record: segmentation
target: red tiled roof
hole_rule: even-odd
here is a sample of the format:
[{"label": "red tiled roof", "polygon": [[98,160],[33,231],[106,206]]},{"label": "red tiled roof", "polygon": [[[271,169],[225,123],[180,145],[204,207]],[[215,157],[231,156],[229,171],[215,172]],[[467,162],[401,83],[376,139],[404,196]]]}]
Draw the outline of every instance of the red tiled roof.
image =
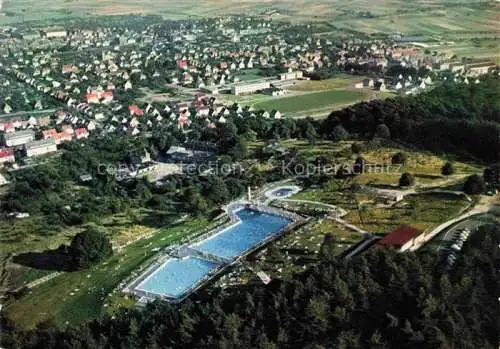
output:
[{"label": "red tiled roof", "polygon": [[129,108],[130,113],[133,115],[141,116],[144,115],[144,111],[141,109],[136,105],[130,105]]},{"label": "red tiled roof", "polygon": [[102,93],[102,98],[107,99],[113,99],[113,92],[111,91],[106,91]]},{"label": "red tiled roof", "polygon": [[400,247],[402,246],[421,233],[419,229],[406,225],[401,225],[395,230],[385,236],[384,238],[377,242],[378,245],[385,246]]},{"label": "red tiled roof", "polygon": [[7,149],[0,149],[0,158],[4,158],[13,156],[14,154],[14,150],[10,148],[5,148]]},{"label": "red tiled roof", "polygon": [[77,138],[85,137],[88,136],[89,133],[87,129],[85,128],[78,128],[75,130],[75,134]]},{"label": "red tiled roof", "polygon": [[50,137],[54,137],[57,133],[58,132],[54,129],[48,129],[50,130],[46,130],[42,132],[43,136],[45,139]]}]

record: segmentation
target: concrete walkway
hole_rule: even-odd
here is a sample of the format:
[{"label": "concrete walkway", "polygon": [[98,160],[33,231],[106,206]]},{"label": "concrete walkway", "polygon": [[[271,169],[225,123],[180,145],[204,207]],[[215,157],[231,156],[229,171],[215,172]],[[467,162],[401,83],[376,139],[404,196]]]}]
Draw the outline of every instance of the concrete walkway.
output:
[{"label": "concrete walkway", "polygon": [[349,223],[342,219],[338,217],[331,217],[331,216],[327,218],[329,218],[344,226],[349,229],[362,234],[369,234],[368,232],[350,223]]},{"label": "concrete walkway", "polygon": [[60,272],[55,272],[35,280],[25,285],[26,287],[31,289],[32,288],[39,285],[44,283],[56,277],[62,273]]}]

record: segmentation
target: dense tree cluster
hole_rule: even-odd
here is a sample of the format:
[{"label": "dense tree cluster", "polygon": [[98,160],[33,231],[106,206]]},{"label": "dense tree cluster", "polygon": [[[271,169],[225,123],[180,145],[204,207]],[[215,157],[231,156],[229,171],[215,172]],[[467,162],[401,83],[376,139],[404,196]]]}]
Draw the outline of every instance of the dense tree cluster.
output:
[{"label": "dense tree cluster", "polygon": [[324,260],[315,267],[286,281],[275,280],[267,286],[253,286],[200,295],[197,302],[187,301],[179,305],[157,302],[139,310],[133,309],[121,312],[114,317],[91,322],[85,325],[63,329],[40,329],[25,333],[16,331],[11,324],[3,323],[2,347],[11,348],[128,348],[329,348],[344,349],[369,348],[407,348],[424,349],[468,347],[489,349],[497,347],[499,330],[497,321],[499,280],[496,270],[499,262],[500,227],[491,225],[483,227],[473,234],[465,244],[454,267],[446,272],[433,255],[395,252],[375,249],[347,263],[331,258],[328,246],[334,241],[331,236],[325,239]]},{"label": "dense tree cluster", "polygon": [[332,112],[327,120],[322,126],[322,133],[331,139],[338,139],[339,125],[353,136],[365,138],[379,137],[388,138],[439,153],[451,153],[463,156],[468,158],[473,157],[488,162],[495,162],[499,160],[500,140],[500,90],[498,77],[489,77],[481,80],[479,84],[467,85],[463,84],[445,83],[435,88],[430,92],[408,97],[404,97],[360,103],[342,110]]},{"label": "dense tree cluster", "polygon": [[75,235],[71,242],[70,249],[74,264],[76,268],[85,268],[100,261],[105,258],[111,256],[113,252],[111,242],[106,234],[94,228],[90,228]]}]

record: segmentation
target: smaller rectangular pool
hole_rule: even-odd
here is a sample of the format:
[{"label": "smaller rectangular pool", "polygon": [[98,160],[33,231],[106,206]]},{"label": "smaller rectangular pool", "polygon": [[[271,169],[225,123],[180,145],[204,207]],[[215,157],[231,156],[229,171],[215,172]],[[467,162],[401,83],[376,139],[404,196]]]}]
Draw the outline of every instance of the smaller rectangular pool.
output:
[{"label": "smaller rectangular pool", "polygon": [[135,288],[136,290],[167,297],[178,298],[182,296],[190,289],[195,286],[207,275],[216,269],[219,265],[210,261],[195,257],[189,256],[181,259],[175,258],[170,258],[139,284]]}]

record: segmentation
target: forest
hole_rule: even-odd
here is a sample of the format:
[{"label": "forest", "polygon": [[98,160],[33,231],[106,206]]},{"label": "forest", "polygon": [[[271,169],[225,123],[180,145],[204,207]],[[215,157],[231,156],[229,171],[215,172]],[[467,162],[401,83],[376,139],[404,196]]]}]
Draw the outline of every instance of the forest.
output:
[{"label": "forest", "polygon": [[402,348],[496,348],[498,344],[498,294],[500,285],[497,271],[500,261],[498,245],[500,241],[500,226],[485,225],[472,235],[466,243],[454,267],[450,270],[442,269],[434,254],[397,253],[391,250],[373,249],[349,262],[338,260],[327,251],[333,247],[335,239],[325,239],[321,248],[321,263],[287,281],[275,280],[267,286],[245,286],[221,291],[205,292],[179,305],[157,302],[147,305],[145,309],[132,309],[76,327],[57,329],[47,324],[29,332],[19,332],[4,318],[2,346],[9,348],[57,349],[72,348],[187,348],[307,348],[311,349]]}]

